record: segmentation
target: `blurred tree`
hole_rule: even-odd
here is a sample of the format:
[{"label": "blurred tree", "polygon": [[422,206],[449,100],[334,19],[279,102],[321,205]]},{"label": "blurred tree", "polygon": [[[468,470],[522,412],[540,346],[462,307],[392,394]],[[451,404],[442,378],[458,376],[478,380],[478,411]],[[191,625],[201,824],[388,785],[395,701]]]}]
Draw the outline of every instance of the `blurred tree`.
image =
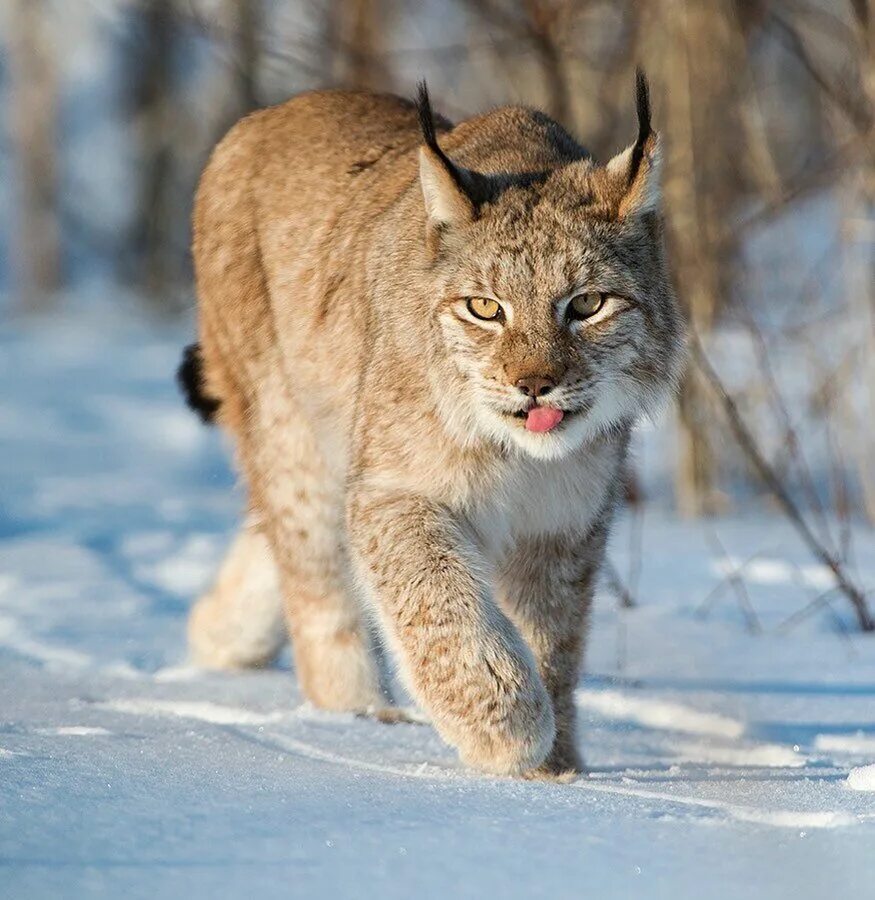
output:
[{"label": "blurred tree", "polygon": [[[507,58],[506,42],[511,41],[536,63],[535,78],[539,95],[534,101],[554,118],[568,126],[572,113],[572,84],[567,66],[567,52],[571,26],[588,2],[574,2],[570,0],[523,0],[517,3],[506,0],[464,0],[464,4],[478,26],[485,29],[501,46],[496,48],[495,62],[505,82],[513,80],[509,70],[515,66],[519,69],[519,54],[514,54],[513,67]],[[520,74],[530,75],[527,70]]]},{"label": "blurred tree", "polygon": [[333,0],[326,8],[326,19],[325,38],[332,58],[331,75],[333,82],[339,86],[358,89],[388,90],[391,82],[384,55],[390,34],[389,8],[378,0]]},{"label": "blurred tree", "polygon": [[875,374],[875,2],[871,0],[852,0],[857,56],[860,61],[860,86],[862,115],[857,118],[858,134],[856,164],[850,168],[846,196],[845,238],[848,243],[848,288],[863,334],[859,354],[863,399],[863,408],[857,420],[855,452],[864,505],[870,522],[875,523]]},{"label": "blurred tree", "polygon": [[237,103],[240,116],[260,106],[258,81],[261,55],[260,34],[263,24],[263,12],[261,8],[261,0],[224,0],[227,17],[231,23],[234,47]]},{"label": "blurred tree", "polygon": [[135,216],[130,238],[131,276],[135,286],[158,308],[164,308],[169,299],[169,294],[179,275],[178,254],[169,237],[174,233],[173,170],[174,156],[172,144],[176,117],[173,83],[173,61],[178,33],[173,0],[144,0],[134,11],[134,31],[128,69],[128,103],[138,151],[138,177]]},{"label": "blurred tree", "polygon": [[[691,327],[701,336],[709,334],[721,309],[727,304],[736,251],[730,226],[737,213],[744,180],[738,163],[745,158],[739,139],[743,132],[739,112],[742,107],[741,79],[726,75],[744,71],[746,64],[743,34],[738,25],[734,0],[662,0],[649,6],[648,20],[641,29],[645,51],[662,103],[659,116],[660,128],[668,136],[665,190],[668,232],[679,295],[688,312]],[[713,418],[707,391],[692,367],[682,389],[679,407],[679,443],[676,474],[676,501],[683,515],[697,515],[714,511],[716,500],[716,463],[709,426]]]},{"label": "blurred tree", "polygon": [[51,38],[47,0],[8,0],[7,21],[11,75],[10,134],[17,173],[17,219],[14,230],[18,244],[14,255],[19,262],[17,288],[22,306],[28,312],[47,308],[61,283],[61,258],[58,213],[58,138],[57,131],[58,93],[57,54]]}]

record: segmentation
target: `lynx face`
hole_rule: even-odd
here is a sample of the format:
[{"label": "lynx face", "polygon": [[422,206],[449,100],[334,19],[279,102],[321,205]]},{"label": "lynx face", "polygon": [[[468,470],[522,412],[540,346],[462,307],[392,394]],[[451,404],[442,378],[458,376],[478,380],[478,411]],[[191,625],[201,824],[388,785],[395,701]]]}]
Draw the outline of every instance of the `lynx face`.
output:
[{"label": "lynx face", "polygon": [[629,424],[664,401],[674,391],[682,363],[683,332],[676,303],[666,279],[660,225],[655,207],[641,205],[623,215],[610,207],[618,195],[610,171],[581,160],[556,171],[534,185],[509,187],[474,217],[443,232],[441,252],[435,263],[435,312],[444,352],[462,376],[459,399],[471,409],[479,435],[542,458],[557,458],[574,450],[602,431]]}]

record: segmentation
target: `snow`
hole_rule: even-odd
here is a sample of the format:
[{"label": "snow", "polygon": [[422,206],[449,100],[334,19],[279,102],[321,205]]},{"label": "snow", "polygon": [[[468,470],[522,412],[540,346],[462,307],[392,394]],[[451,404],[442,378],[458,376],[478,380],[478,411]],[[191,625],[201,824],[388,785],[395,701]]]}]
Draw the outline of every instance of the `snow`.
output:
[{"label": "snow", "polygon": [[[656,498],[640,521],[643,553],[634,609],[622,610],[607,590],[597,597],[585,676],[576,694],[588,774],[566,785],[483,777],[464,768],[423,719],[393,725],[315,709],[302,700],[287,655],[276,669],[236,674],[200,673],[185,658],[185,620],[191,601],[208,583],[231,537],[241,506],[220,436],[185,417],[171,381],[184,331],[119,325],[103,320],[0,332],[0,635],[0,896],[145,898],[425,896],[753,898],[867,896],[875,877],[875,766],[875,639],[858,634],[841,598],[830,597],[790,626],[787,621],[831,584],[781,519],[754,509],[703,522],[680,522]],[[860,525],[853,532],[854,575],[868,589],[875,585],[875,536]],[[624,518],[611,542],[610,557],[622,578],[634,567],[634,523]],[[638,436],[651,485],[665,480],[671,461],[659,459],[660,430],[644,429]],[[731,588],[714,590],[735,572],[744,579],[757,628]]]},{"label": "snow", "polygon": [[716,561],[713,567],[716,574],[726,576],[743,572],[746,580],[753,583],[762,585],[783,584],[795,578],[807,586],[823,591],[835,586],[835,579],[831,571],[824,565],[807,565],[794,568],[785,561],[766,558],[752,559],[746,561],[730,557]]},{"label": "snow", "polygon": [[847,783],[850,788],[857,791],[875,791],[875,763],[868,765],[852,769],[847,778]]},{"label": "snow", "polygon": [[604,690],[600,691],[578,691],[576,697],[578,707],[596,712],[606,718],[631,722],[650,728],[696,734],[701,734],[732,738],[740,736],[744,730],[744,724],[726,716],[699,712],[679,704],[643,699],[627,696],[618,691]]},{"label": "snow", "polygon": [[254,713],[250,711],[209,702],[196,702],[173,700],[156,700],[148,698],[134,698],[130,699],[111,701],[101,704],[103,708],[136,716],[171,716],[214,724],[225,725],[260,725],[280,720],[283,716],[278,712],[263,714]]},{"label": "snow", "polygon": [[859,731],[852,734],[833,735],[829,734],[817,736],[814,743],[815,749],[827,752],[848,754],[854,756],[870,754],[875,755],[875,735],[867,735]]}]

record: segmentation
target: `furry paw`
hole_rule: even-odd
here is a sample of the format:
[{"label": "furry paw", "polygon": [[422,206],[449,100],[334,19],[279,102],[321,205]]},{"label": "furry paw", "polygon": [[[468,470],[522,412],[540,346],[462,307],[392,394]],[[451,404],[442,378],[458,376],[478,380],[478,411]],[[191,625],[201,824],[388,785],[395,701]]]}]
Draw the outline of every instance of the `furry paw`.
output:
[{"label": "furry paw", "polygon": [[522,777],[529,780],[536,780],[560,783],[569,783],[575,780],[585,772],[585,767],[577,750],[572,741],[563,739],[560,733],[548,757],[540,766],[524,773]]},{"label": "furry paw", "polygon": [[428,724],[428,720],[417,709],[391,706],[372,706],[357,714],[363,718],[372,718],[384,724],[392,725],[399,724]]},{"label": "furry paw", "polygon": [[502,722],[500,727],[492,731],[486,731],[481,728],[472,731],[457,742],[462,761],[472,767],[488,773],[499,775],[521,775],[542,765],[547,757],[555,739],[555,724],[552,706],[545,694],[541,702],[527,703],[512,711]]},{"label": "furry paw", "polygon": [[536,768],[523,773],[521,777],[526,780],[567,784],[576,780],[582,773],[575,769],[558,770],[546,764]]},{"label": "furry paw", "polygon": [[585,772],[585,766],[576,748],[573,738],[563,732],[558,735],[549,755],[541,765],[523,774],[523,778],[531,780],[551,781],[561,783],[569,783]]}]

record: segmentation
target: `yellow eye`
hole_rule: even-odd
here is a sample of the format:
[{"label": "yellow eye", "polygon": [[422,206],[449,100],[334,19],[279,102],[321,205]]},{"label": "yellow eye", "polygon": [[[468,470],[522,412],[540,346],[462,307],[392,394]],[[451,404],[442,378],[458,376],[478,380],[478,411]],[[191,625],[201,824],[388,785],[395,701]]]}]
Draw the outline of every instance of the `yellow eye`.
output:
[{"label": "yellow eye", "polygon": [[568,312],[571,318],[578,319],[585,319],[590,317],[597,313],[602,307],[605,301],[606,295],[599,292],[587,292],[576,295],[571,301]]},{"label": "yellow eye", "polygon": [[499,318],[503,312],[502,308],[498,302],[490,298],[480,297],[472,297],[467,299],[467,308],[470,313],[477,318],[485,320],[495,320]]}]

